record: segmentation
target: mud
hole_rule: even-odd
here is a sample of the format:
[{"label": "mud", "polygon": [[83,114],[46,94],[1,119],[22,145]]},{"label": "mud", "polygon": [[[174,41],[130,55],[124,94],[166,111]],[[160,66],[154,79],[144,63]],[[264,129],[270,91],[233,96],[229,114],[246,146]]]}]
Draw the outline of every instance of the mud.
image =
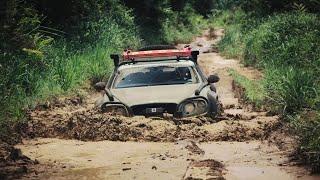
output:
[{"label": "mud", "polygon": [[[215,45],[224,33],[222,29],[207,31],[203,36],[195,38],[190,47],[200,50],[199,62],[207,75],[214,73],[219,74],[220,80],[217,84],[217,90],[223,106],[223,113],[214,119],[203,117],[176,119],[169,117],[161,118],[157,117],[153,118],[137,117],[130,118],[109,116],[94,108],[94,102],[103,94],[97,93],[91,93],[73,98],[62,98],[55,101],[38,106],[29,113],[29,121],[21,127],[25,141],[16,147],[22,149],[22,153],[44,165],[50,164],[53,168],[44,171],[23,176],[24,178],[43,179],[148,179],[206,179],[298,179],[316,179],[320,177],[308,176],[306,170],[291,163],[290,155],[294,149],[295,139],[287,136],[287,132],[278,117],[260,109],[251,108],[241,101],[241,94],[243,89],[234,87],[232,78],[227,71],[231,68],[250,79],[260,79],[263,75],[259,71],[241,66],[237,60],[225,59],[218,54]],[[183,43],[177,47],[184,47]]]},{"label": "mud", "polygon": [[25,156],[22,155],[21,150],[17,149],[10,145],[4,142],[0,142],[0,170],[1,168],[0,175],[0,179],[9,178],[16,178],[28,172],[27,166],[33,163],[30,159]]},{"label": "mud", "polygon": [[[288,156],[288,152],[280,150],[274,145],[270,145],[260,141],[238,142],[216,142],[200,143],[186,140],[173,143],[163,142],[122,142],[110,141],[86,142],[75,140],[67,140],[48,138],[29,140],[16,147],[22,149],[24,154],[30,157],[38,159],[40,163],[51,163],[55,168],[55,170],[48,169],[43,173],[32,174],[24,177],[35,179],[131,179],[135,178],[140,179],[175,179],[253,179],[268,179],[271,177],[274,179],[301,179],[312,180],[320,177],[315,176],[309,176],[303,168],[298,167],[291,163]],[[191,150],[187,147],[192,147],[197,150]]]},{"label": "mud", "polygon": [[240,115],[229,114],[227,120],[220,121],[215,123],[209,118],[201,117],[203,118],[173,119],[154,119],[142,117],[124,118],[126,117],[114,117],[103,114],[97,110],[92,109],[87,111],[78,111],[74,113],[62,114],[58,113],[52,114],[52,111],[41,111],[33,112],[25,131],[25,137],[57,137],[69,139],[75,139],[87,141],[98,141],[102,140],[123,141],[134,141],[173,142],[178,140],[193,139],[203,142],[224,140],[225,141],[242,141],[265,138],[268,135],[264,132],[270,132],[273,128],[277,126],[278,121],[271,117],[257,116],[250,120],[236,120],[230,121],[229,119],[233,117],[237,117]]},{"label": "mud", "polygon": [[205,160],[195,161],[190,164],[187,170],[186,177],[183,179],[188,180],[206,179],[215,180],[225,180],[225,178],[223,177],[225,169],[223,164],[222,163],[212,159],[207,159]]}]

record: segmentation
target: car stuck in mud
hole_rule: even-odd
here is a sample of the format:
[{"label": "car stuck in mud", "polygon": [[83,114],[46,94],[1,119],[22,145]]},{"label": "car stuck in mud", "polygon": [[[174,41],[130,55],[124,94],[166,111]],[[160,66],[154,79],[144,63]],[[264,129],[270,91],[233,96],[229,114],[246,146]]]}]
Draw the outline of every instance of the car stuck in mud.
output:
[{"label": "car stuck in mud", "polygon": [[219,110],[218,96],[214,84],[219,81],[219,77],[215,75],[211,75],[207,78],[202,71],[197,62],[199,51],[194,51],[188,46],[180,50],[176,49],[157,49],[151,48],[138,51],[125,50],[122,55],[110,55],[114,62],[115,68],[107,83],[101,82],[96,84],[96,88],[105,92],[103,97],[97,101],[97,105],[104,113],[108,113],[112,115],[131,116],[140,115],[147,116],[161,116],[164,114],[170,114],[177,118],[205,115],[212,117],[216,116]]}]

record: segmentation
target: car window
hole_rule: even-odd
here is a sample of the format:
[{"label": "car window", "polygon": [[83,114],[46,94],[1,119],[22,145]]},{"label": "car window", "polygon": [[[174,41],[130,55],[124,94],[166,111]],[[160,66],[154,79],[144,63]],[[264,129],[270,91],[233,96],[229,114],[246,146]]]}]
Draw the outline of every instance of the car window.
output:
[{"label": "car window", "polygon": [[182,84],[191,84],[198,83],[198,79],[197,75],[192,67],[188,67],[166,66],[157,66],[153,67],[139,67],[124,69],[118,72],[114,82],[114,88],[118,88],[139,87],[144,86],[167,85]]}]

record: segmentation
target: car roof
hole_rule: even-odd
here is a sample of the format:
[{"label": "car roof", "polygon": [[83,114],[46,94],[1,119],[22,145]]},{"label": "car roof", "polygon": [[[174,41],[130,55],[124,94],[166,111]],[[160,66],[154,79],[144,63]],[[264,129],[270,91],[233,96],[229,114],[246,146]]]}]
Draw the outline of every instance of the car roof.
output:
[{"label": "car roof", "polygon": [[167,61],[158,61],[142,62],[130,63],[119,66],[118,70],[128,69],[138,67],[147,67],[164,66],[175,66],[186,67],[195,66],[195,63],[193,61],[189,60],[178,60],[180,61],[174,60],[169,60]]}]

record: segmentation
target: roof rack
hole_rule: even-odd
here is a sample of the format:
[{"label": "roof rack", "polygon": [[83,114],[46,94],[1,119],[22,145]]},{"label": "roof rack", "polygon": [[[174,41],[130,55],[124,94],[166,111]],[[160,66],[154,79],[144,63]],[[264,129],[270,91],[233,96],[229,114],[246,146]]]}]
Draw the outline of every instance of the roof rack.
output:
[{"label": "roof rack", "polygon": [[193,62],[197,63],[197,56],[199,55],[199,51],[192,51],[190,47],[186,46],[184,49],[180,50],[175,49],[161,50],[141,51],[137,51],[125,50],[122,55],[121,59],[120,60],[120,55],[116,54],[112,54],[110,55],[111,59],[113,59],[115,67],[117,67],[123,64],[131,63],[142,62],[164,61],[169,59],[172,60],[176,60],[178,61],[182,59],[192,60]]}]

